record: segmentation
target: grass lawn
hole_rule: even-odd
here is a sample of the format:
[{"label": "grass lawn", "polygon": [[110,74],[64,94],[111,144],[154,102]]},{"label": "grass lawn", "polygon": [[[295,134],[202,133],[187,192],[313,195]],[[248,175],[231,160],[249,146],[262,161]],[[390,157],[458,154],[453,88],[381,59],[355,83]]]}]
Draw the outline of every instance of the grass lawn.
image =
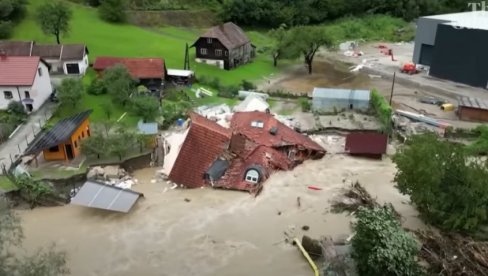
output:
[{"label": "grass lawn", "polygon": [[0,176],[0,190],[7,192],[11,191],[16,190],[18,189],[16,185],[9,180],[6,176]]},{"label": "grass lawn", "polygon": [[[167,27],[155,29],[145,29],[127,24],[110,24],[99,19],[96,9],[68,2],[72,9],[73,15],[70,34],[66,37],[62,37],[62,43],[84,43],[88,46],[90,53],[90,62],[94,61],[95,57],[104,55],[134,57],[161,57],[165,59],[168,68],[182,68],[184,59],[185,43],[192,44],[203,30],[172,27]],[[219,78],[223,84],[237,84],[242,80],[259,80],[276,72],[280,69],[274,68],[270,56],[259,53],[254,62],[230,71],[223,71],[213,66],[191,62],[191,67],[197,75],[203,75]],[[36,7],[50,0],[30,0],[27,16],[14,30],[12,40],[34,40],[38,42],[55,43],[55,37],[44,35],[35,21],[35,13]],[[270,39],[263,33],[249,30],[248,34],[255,45],[259,48],[270,44]],[[192,62],[196,50],[190,49]]]},{"label": "grass lawn", "polygon": [[[133,115],[124,108],[113,103],[112,97],[109,95],[91,95],[85,92],[82,96],[81,102],[76,105],[76,107],[66,106],[59,107],[54,115],[49,122],[51,125],[62,119],[84,111],[88,109],[93,109],[93,112],[90,117],[91,122],[97,123],[100,122],[107,121],[108,119],[103,107],[111,104],[112,108],[111,120],[118,120],[124,113],[128,112],[119,122],[128,126],[135,126],[139,120],[138,117]],[[95,77],[95,72],[90,68],[88,72],[83,79],[84,86],[87,87]]]},{"label": "grass lawn", "polygon": [[87,169],[87,165],[83,164],[79,169],[75,169],[55,168],[44,168],[37,170],[34,169],[29,172],[34,180],[49,179],[61,179],[68,178],[75,175],[79,174],[86,173]]}]

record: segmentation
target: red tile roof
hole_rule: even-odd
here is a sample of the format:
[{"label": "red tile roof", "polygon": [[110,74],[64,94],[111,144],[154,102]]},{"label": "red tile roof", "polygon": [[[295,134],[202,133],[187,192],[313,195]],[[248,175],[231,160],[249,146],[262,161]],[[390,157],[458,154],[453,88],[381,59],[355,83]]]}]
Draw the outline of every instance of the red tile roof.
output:
[{"label": "red tile roof", "polygon": [[93,66],[94,70],[102,71],[117,64],[122,64],[127,67],[128,70],[132,77],[139,79],[156,78],[165,78],[165,67],[163,59],[159,58],[131,58],[109,57],[97,57]]},{"label": "red tile roof", "polygon": [[381,155],[386,153],[388,140],[388,136],[385,134],[370,132],[368,133],[353,133],[349,134],[346,138],[345,151],[351,154],[355,154],[362,155],[362,154],[369,155]]},{"label": "red tile roof", "polygon": [[[238,112],[233,115],[231,122],[231,127],[234,131],[242,134],[256,143],[270,147],[279,147],[293,145],[301,146],[313,150],[325,152],[325,149],[308,137],[299,133],[283,124],[280,122],[270,114],[261,112]],[[254,121],[258,121],[263,123],[263,128],[254,127],[250,124]],[[276,128],[276,134],[274,135],[270,133],[271,128]]]},{"label": "red tile roof", "polygon": [[33,84],[37,71],[39,64],[41,60],[39,57],[26,57],[8,56],[0,57],[0,86],[30,86]]},{"label": "red tile roof", "polygon": [[[219,188],[247,191],[253,193],[257,193],[262,189],[262,184],[275,170],[288,170],[292,168],[292,162],[288,159],[286,155],[270,147],[255,144],[253,145],[249,145],[245,152],[232,161],[231,165],[221,179],[214,183],[214,187]],[[260,184],[252,184],[244,180],[247,169],[253,167],[257,167],[261,168],[261,179]]]},{"label": "red tile roof", "polygon": [[204,174],[215,160],[227,147],[230,140],[231,133],[229,129],[224,128],[216,123],[196,114],[192,113],[190,117],[192,121],[189,131],[168,178],[175,183],[184,185],[190,188],[200,187],[205,185]]}]

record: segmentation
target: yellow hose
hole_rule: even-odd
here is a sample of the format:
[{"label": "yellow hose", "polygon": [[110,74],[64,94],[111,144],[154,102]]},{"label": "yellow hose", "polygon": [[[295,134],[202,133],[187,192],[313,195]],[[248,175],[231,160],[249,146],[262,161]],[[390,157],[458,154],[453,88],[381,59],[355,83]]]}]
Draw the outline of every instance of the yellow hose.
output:
[{"label": "yellow hose", "polygon": [[314,274],[315,276],[319,276],[319,271],[316,265],[309,255],[308,253],[303,247],[300,241],[296,238],[295,237],[294,241],[299,248],[305,258],[306,258],[314,272]]}]

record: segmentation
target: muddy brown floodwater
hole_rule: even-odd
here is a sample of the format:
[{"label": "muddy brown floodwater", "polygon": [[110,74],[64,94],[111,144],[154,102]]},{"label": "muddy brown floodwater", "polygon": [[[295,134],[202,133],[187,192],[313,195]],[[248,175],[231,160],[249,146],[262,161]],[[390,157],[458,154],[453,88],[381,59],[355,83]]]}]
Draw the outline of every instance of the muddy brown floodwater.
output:
[{"label": "muddy brown floodwater", "polygon": [[[390,160],[374,161],[353,158],[335,153],[341,150],[343,138],[321,136],[316,138],[330,152],[322,160],[306,162],[291,172],[278,172],[268,180],[262,193],[256,198],[240,192],[205,189],[164,191],[168,183],[151,183],[156,169],[144,169],[134,173],[139,183],[134,189],[144,193],[144,197],[129,214],[119,214],[75,206],[69,206],[19,211],[26,236],[25,246],[28,252],[55,242],[59,248],[67,251],[72,275],[88,276],[93,275],[156,275],[243,276],[247,275],[290,276],[312,275],[311,270],[296,248],[284,242],[286,231],[301,238],[304,233],[301,229],[303,225],[311,226],[307,234],[316,237],[327,235],[337,238],[350,234],[350,217],[345,214],[330,214],[330,200],[341,193],[341,188],[358,179],[380,202],[391,202],[403,216],[405,227],[416,229],[423,226],[417,216],[417,212],[408,204],[408,199],[397,192],[392,182],[395,169]],[[308,184],[322,187],[323,191],[312,191],[307,189]],[[297,197],[300,197],[301,207],[297,207]]]}]

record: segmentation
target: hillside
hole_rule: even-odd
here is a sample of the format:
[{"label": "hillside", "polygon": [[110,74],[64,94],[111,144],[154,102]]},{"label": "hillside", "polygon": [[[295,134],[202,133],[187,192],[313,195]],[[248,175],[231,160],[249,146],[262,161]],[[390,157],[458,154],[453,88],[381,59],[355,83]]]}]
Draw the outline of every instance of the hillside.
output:
[{"label": "hillside", "polygon": [[[106,55],[132,57],[161,57],[165,59],[168,68],[179,68],[183,66],[185,43],[191,45],[198,36],[198,34],[205,30],[193,28],[166,27],[154,29],[146,29],[128,24],[110,24],[99,19],[96,9],[74,3],[68,2],[73,11],[73,18],[71,22],[71,33],[66,37],[62,38],[62,43],[84,43],[88,46],[90,53],[90,61],[93,62],[96,57]],[[263,55],[259,55],[254,62],[232,71],[224,71],[208,65],[191,63],[191,67],[198,75],[202,75],[220,78],[223,84],[235,84],[244,79],[257,80],[276,71],[273,67],[270,57]],[[36,7],[48,0],[30,0],[27,10],[27,16],[14,30],[11,40],[34,40],[38,42],[55,43],[54,37],[44,35],[35,22],[35,15]],[[258,48],[270,43],[269,38],[264,34],[254,31],[246,32]],[[194,49],[189,52],[194,56]]]}]

